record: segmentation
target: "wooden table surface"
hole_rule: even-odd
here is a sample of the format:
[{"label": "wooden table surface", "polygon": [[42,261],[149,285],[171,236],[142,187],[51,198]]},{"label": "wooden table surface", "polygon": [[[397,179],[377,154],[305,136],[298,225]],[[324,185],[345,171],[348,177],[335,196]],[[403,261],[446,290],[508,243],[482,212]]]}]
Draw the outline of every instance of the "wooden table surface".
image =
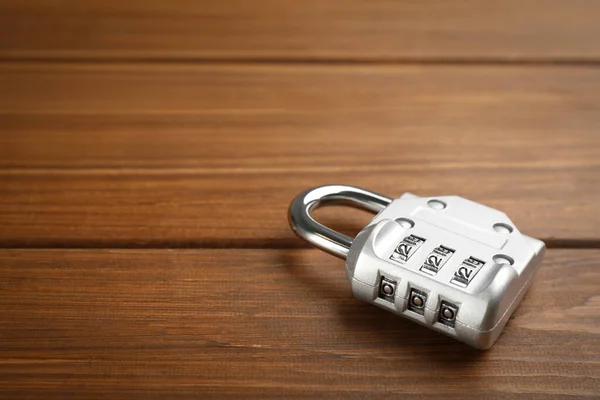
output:
[{"label": "wooden table surface", "polygon": [[[0,0],[0,399],[265,399],[370,399],[379,398],[496,399],[600,398],[600,3],[592,0],[420,1],[365,0],[253,1]],[[394,197],[408,191],[423,196],[457,194],[505,211],[523,232],[546,241],[549,250],[530,290],[493,349],[481,352],[352,298],[342,262],[308,246],[291,234],[285,213],[293,196],[306,188],[330,182],[362,186]],[[319,220],[347,234],[355,234],[370,218],[367,213],[331,207],[317,212]]]}]

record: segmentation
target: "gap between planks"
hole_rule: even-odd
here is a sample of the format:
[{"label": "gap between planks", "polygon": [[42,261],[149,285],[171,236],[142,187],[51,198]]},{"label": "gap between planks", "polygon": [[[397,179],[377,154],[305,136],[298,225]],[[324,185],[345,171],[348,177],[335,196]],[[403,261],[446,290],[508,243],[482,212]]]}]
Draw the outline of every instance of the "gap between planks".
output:
[{"label": "gap between planks", "polygon": [[[220,249],[237,250],[282,250],[315,249],[300,239],[294,240],[283,239],[279,240],[264,240],[232,239],[232,241],[222,240],[208,241],[204,240],[194,241],[187,240],[181,241],[164,240],[166,241],[157,240],[149,242],[139,243],[126,241],[100,242],[92,240],[85,240],[76,243],[72,241],[65,242],[61,241],[46,243],[23,243],[19,241],[8,241],[0,242],[0,250],[129,250],[141,249],[146,250],[216,250]],[[580,249],[589,250],[600,249],[600,240],[570,239],[536,238],[543,241],[548,249]]]},{"label": "gap between planks", "polygon": [[106,65],[110,64],[121,65],[159,64],[172,65],[182,64],[215,65],[271,65],[308,66],[312,65],[321,66],[442,66],[470,66],[479,67],[483,66],[512,67],[518,66],[542,68],[551,67],[600,67],[600,59],[574,58],[540,58],[530,59],[508,58],[470,58],[466,57],[448,58],[443,57],[403,58],[309,58],[284,57],[280,58],[268,57],[230,57],[222,58],[165,56],[167,57],[140,57],[104,56],[90,57],[56,56],[52,57],[42,56],[12,56],[8,54],[0,54],[0,63],[5,65],[29,63],[50,64],[93,64]]}]

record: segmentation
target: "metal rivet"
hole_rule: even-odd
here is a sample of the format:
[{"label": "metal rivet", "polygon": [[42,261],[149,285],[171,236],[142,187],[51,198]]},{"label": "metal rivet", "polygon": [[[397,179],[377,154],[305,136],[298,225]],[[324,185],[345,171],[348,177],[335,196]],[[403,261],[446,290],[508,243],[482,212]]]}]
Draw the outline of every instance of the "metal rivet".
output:
[{"label": "metal rivet", "polygon": [[513,232],[513,227],[507,224],[503,223],[497,223],[493,225],[493,229],[498,233],[502,234],[507,235]]},{"label": "metal rivet", "polygon": [[510,257],[506,255],[500,254],[493,256],[493,261],[497,264],[505,264],[512,265],[514,264],[514,260]]},{"label": "metal rivet", "polygon": [[406,229],[410,229],[410,228],[414,227],[415,223],[411,220],[407,218],[399,218],[395,220],[399,225]]},{"label": "metal rivet", "polygon": [[424,315],[425,307],[424,307],[427,300],[427,294],[419,290],[413,288],[410,293],[408,309],[420,315]]},{"label": "metal rivet", "polygon": [[442,313],[442,315],[445,319],[450,320],[454,319],[454,312],[449,308],[445,308]]},{"label": "metal rivet", "polygon": [[382,287],[382,292],[387,295],[392,295],[394,294],[394,290],[393,286],[387,283],[384,283]]},{"label": "metal rivet", "polygon": [[432,208],[437,210],[441,210],[446,208],[446,203],[436,199],[431,199],[433,200],[429,200],[427,204]]},{"label": "metal rivet", "polygon": [[416,296],[416,295],[412,297],[412,302],[414,306],[418,307],[422,307],[423,305],[423,300],[420,296]]},{"label": "metal rivet", "polygon": [[445,302],[447,301],[442,301],[440,312],[438,319],[438,323],[439,322],[449,327],[454,328],[456,321],[456,316],[458,312],[458,307],[451,303]]}]

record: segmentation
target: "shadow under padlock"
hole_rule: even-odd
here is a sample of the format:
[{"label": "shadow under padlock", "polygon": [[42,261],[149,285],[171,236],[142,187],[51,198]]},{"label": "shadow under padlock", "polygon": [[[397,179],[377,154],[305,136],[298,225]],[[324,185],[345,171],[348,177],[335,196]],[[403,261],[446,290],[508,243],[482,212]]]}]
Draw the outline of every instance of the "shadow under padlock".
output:
[{"label": "shadow under padlock", "polygon": [[424,356],[429,361],[461,370],[470,368],[472,363],[485,357],[484,353],[405,319],[394,316],[382,309],[376,308],[353,297],[344,268],[339,266],[339,261],[323,253],[312,250],[285,250],[280,252],[279,261],[290,274],[290,279],[300,283],[306,292],[307,304],[308,309],[311,302],[315,312],[331,314],[328,322],[331,333],[321,339],[325,344],[333,341],[336,345],[342,343],[353,352],[357,350],[364,351],[368,350],[372,357],[384,357],[392,362],[396,358],[398,363],[405,363],[407,356],[415,357]]}]

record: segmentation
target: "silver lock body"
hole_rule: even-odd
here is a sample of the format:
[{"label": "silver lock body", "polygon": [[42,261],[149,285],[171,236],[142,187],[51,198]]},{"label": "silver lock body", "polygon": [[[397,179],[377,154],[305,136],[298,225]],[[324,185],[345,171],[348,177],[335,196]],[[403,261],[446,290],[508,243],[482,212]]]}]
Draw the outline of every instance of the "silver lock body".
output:
[{"label": "silver lock body", "polygon": [[[493,345],[530,285],[543,257],[545,247],[543,242],[520,233],[504,213],[459,197],[422,198],[406,193],[380,212],[354,239],[346,259],[346,269],[355,297],[395,313],[480,349],[486,349]],[[383,285],[393,285],[393,297],[386,293]]]},{"label": "silver lock body", "polygon": [[[344,235],[331,239],[326,231],[317,232],[318,242],[298,228],[297,222],[304,223],[297,218],[294,222],[294,203],[290,212],[290,219],[298,235],[319,247],[335,255],[346,258],[346,268],[354,296],[477,348],[486,349],[492,346],[529,287],[544,255],[545,246],[542,241],[521,234],[507,216],[499,211],[457,196],[423,198],[410,194],[405,194],[398,199],[367,208],[381,210],[371,222],[352,240],[347,251],[342,254],[330,244]],[[305,197],[303,201],[305,212],[314,223],[329,231],[310,217],[310,210],[320,203]],[[324,188],[341,190],[360,189],[340,186],[329,186]],[[341,196],[332,196],[333,201],[348,200]]]}]

